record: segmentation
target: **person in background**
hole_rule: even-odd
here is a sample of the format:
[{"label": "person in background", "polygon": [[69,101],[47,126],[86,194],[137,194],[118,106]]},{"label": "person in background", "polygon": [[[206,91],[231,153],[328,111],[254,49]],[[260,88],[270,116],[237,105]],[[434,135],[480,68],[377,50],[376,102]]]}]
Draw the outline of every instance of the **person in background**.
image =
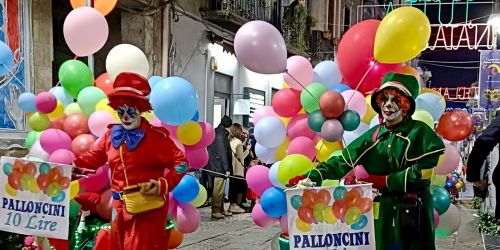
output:
[{"label": "person in background", "polygon": [[239,179],[235,178],[230,180],[229,189],[229,200],[230,204],[229,208],[229,212],[234,213],[243,213],[246,211],[240,207],[240,206],[245,198],[247,186],[245,180],[238,178],[244,178],[246,170],[244,161],[250,153],[250,147],[252,146],[245,147],[243,141],[247,141],[243,133],[242,125],[238,123],[234,123],[229,130],[229,136],[230,144],[233,156],[232,159],[232,165],[233,175]]},{"label": "person in background", "polygon": [[224,190],[226,179],[231,173],[232,169],[231,165],[232,159],[232,155],[229,140],[229,134],[228,129],[232,124],[232,120],[228,116],[224,116],[221,121],[221,122],[215,129],[215,138],[212,144],[208,146],[209,157],[209,161],[205,169],[209,170],[208,175],[211,184],[213,182],[211,196],[212,200],[211,208],[212,206],[212,218],[217,219],[222,219],[226,216],[231,216],[232,214],[224,209]]}]

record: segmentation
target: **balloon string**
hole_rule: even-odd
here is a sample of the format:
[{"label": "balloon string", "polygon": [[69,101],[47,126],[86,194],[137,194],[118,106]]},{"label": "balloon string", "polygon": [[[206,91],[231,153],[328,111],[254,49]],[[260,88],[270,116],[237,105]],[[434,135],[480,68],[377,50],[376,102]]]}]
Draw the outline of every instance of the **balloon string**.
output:
[{"label": "balloon string", "polygon": [[295,78],[287,71],[285,73],[288,75],[304,89],[302,90],[305,90],[319,105],[319,101],[307,88]]},{"label": "balloon string", "polygon": [[374,66],[375,64],[375,62],[373,62],[364,74],[363,76],[360,80],[356,86],[357,87],[353,90],[355,90],[352,94],[348,100],[346,104],[346,108],[347,106],[350,102],[358,89],[368,74]]},{"label": "balloon string", "polygon": [[199,170],[211,173],[217,175],[222,176],[226,178],[229,178],[242,180],[246,180],[246,179],[242,177],[232,176],[227,176],[224,174],[223,174],[209,170],[202,168],[201,169],[197,169],[195,170]]}]

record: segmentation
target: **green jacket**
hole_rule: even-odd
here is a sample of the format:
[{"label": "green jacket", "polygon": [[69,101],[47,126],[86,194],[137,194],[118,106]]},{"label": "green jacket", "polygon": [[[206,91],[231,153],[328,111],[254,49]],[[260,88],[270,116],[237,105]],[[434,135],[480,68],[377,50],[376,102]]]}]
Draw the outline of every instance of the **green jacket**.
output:
[{"label": "green jacket", "polygon": [[[407,118],[391,130],[382,125],[377,136],[372,138],[378,126],[371,129],[355,140],[342,151],[342,155],[330,158],[325,162],[321,163],[310,173],[309,178],[320,186],[324,179],[339,179],[343,177],[353,168],[357,165],[363,165],[370,175],[388,175],[386,190],[381,190],[381,194],[374,199],[374,213],[377,249],[381,250],[392,249],[435,249],[434,240],[433,210],[432,199],[429,189],[434,166],[438,164],[439,156],[444,153],[444,144],[431,128],[422,122]],[[396,210],[397,200],[403,193],[418,193],[423,203],[422,216],[422,224],[419,235],[414,232],[402,232],[398,225],[400,225]]]}]

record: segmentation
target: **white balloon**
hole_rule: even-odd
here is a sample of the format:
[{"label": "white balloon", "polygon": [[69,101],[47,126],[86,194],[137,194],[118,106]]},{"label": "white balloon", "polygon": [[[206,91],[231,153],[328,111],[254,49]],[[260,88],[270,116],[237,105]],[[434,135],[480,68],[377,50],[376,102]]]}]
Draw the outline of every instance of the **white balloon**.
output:
[{"label": "white balloon", "polygon": [[149,65],[148,60],[146,56],[140,49],[133,45],[129,44],[119,44],[112,49],[108,54],[106,60],[106,69],[109,76],[111,80],[114,80],[119,73],[124,72],[131,72],[136,73],[143,76],[147,78],[149,74]]},{"label": "white balloon", "polygon": [[258,143],[265,147],[270,148],[276,148],[282,143],[286,136],[286,127],[280,119],[274,116],[267,116],[262,118],[261,118],[254,128],[254,135]]},{"label": "white balloon", "polygon": [[262,162],[266,164],[268,164],[276,162],[276,157],[275,159],[276,152],[276,148],[267,148],[257,143],[255,147],[255,152],[257,156],[258,159]]},{"label": "white balloon", "polygon": [[[28,159],[46,161],[48,161],[49,157],[49,154],[45,151],[43,149],[41,145],[39,140],[37,140],[32,146],[27,156],[28,156]],[[32,159],[35,158],[37,159]]]},{"label": "white balloon", "polygon": [[365,123],[361,122],[357,129],[353,131],[345,131],[343,137],[344,142],[346,147],[348,145],[353,141],[363,134],[369,129],[369,125]]},{"label": "white balloon", "polygon": [[378,126],[379,124],[379,116],[377,115],[375,115],[372,119],[369,125],[369,128],[371,128],[375,126]]},{"label": "white balloon", "polygon": [[460,226],[461,222],[461,219],[460,210],[457,206],[452,204],[445,213],[441,214],[439,217],[439,224],[437,228],[436,229],[436,235],[439,236],[447,236],[452,234],[458,230]]}]

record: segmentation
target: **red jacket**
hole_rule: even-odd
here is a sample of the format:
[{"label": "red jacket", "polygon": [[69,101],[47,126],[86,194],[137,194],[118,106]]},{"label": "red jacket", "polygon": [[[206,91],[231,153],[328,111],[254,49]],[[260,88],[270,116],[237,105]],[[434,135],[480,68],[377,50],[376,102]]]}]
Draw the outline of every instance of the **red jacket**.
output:
[{"label": "red jacket", "polygon": [[[178,174],[175,169],[175,166],[186,162],[183,152],[177,148],[173,141],[169,137],[169,133],[167,129],[150,125],[144,118],[139,127],[145,131],[145,136],[135,150],[129,152],[126,146],[122,144],[123,156],[125,163],[128,180],[128,185],[132,185],[143,182],[147,182],[151,179],[157,180],[161,177],[166,177],[168,184],[168,189],[172,190],[182,178],[183,174]],[[121,163],[119,149],[115,149],[111,144],[110,139],[111,128],[102,136],[97,144],[89,151],[83,154],[74,162],[76,166],[84,168],[96,169],[109,161],[111,173],[111,185],[112,191],[121,192],[126,185],[124,171]]]}]

